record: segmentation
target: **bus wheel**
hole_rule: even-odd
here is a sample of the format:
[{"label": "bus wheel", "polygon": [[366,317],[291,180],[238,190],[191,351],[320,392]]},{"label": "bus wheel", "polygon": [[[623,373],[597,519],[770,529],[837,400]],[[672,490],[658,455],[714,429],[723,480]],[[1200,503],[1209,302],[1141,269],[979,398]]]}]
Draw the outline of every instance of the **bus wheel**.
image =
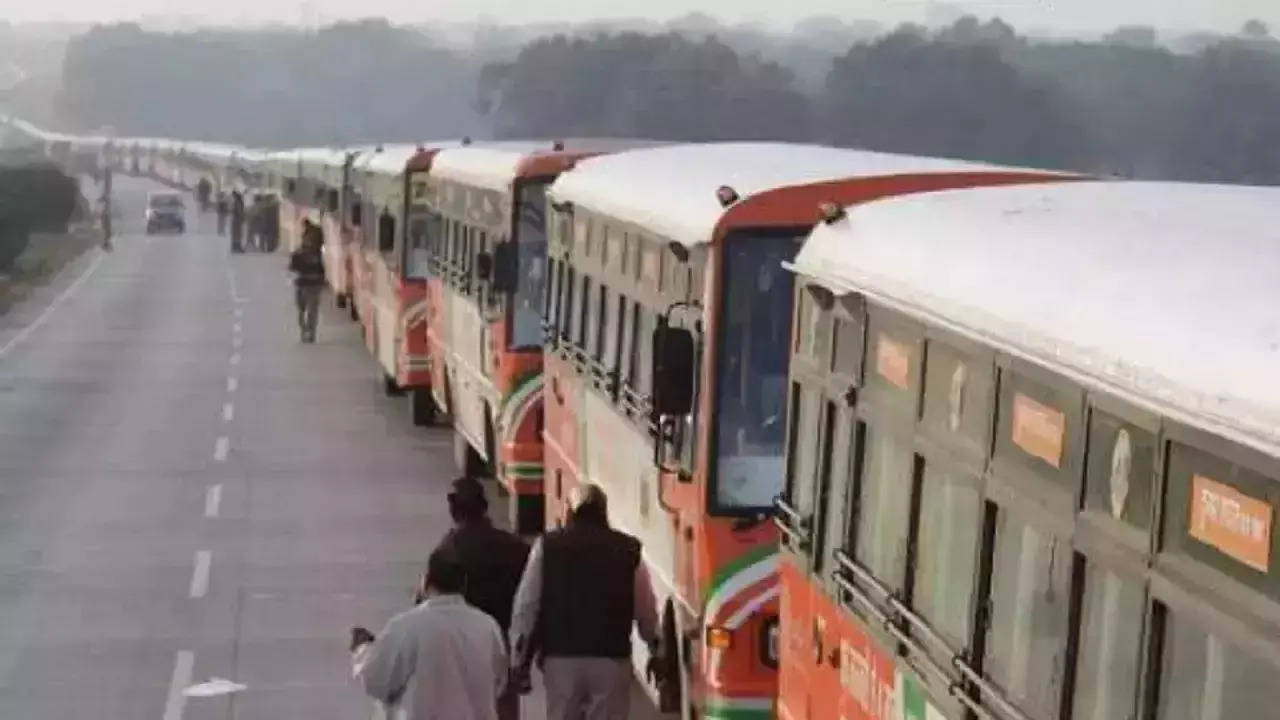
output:
[{"label": "bus wheel", "polygon": [[404,390],[398,384],[393,376],[384,374],[384,392],[387,397],[396,397],[404,394]]},{"label": "bus wheel", "polygon": [[437,411],[430,389],[423,387],[416,387],[411,390],[411,411],[412,421],[415,426],[423,427],[432,425],[436,419]]},{"label": "bus wheel", "polygon": [[455,429],[453,436],[453,451],[455,464],[465,477],[474,478],[483,477],[484,469],[484,462],[465,437]]},{"label": "bus wheel", "polygon": [[678,640],[679,634],[675,618],[673,606],[669,600],[663,609],[660,627],[660,644],[662,655],[662,678],[657,685],[660,711],[665,713],[680,710],[683,706],[684,700],[687,696],[686,683]]},{"label": "bus wheel", "polygon": [[341,293],[335,293],[335,303],[337,308],[341,309],[346,308],[347,304],[347,298],[345,294]]}]

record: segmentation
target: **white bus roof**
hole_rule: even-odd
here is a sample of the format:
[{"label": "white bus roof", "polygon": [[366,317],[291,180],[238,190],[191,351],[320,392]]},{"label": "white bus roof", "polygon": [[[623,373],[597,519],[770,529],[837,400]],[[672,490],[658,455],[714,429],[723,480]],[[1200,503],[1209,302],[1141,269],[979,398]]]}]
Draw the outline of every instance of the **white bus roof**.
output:
[{"label": "white bus roof", "polygon": [[718,221],[728,211],[717,200],[717,188],[731,186],[742,200],[761,192],[782,187],[857,177],[942,172],[1004,171],[1009,169],[977,163],[810,145],[769,142],[740,142],[734,143],[684,144],[634,150],[584,159],[574,169],[561,175],[550,190],[555,202],[570,202],[616,219],[644,227],[665,238],[691,247],[711,242]]},{"label": "white bus roof", "polygon": [[[508,191],[520,168],[521,163],[534,154],[562,152],[571,153],[606,153],[635,148],[639,145],[652,145],[654,141],[623,139],[568,138],[563,140],[529,140],[487,141],[474,145],[444,149],[432,162],[432,175],[454,180],[493,190]],[[558,141],[561,148],[554,147]]]},{"label": "white bus roof", "polygon": [[815,228],[795,262],[795,271],[816,278],[839,291],[857,291],[899,309],[1023,357],[1179,421],[1195,424],[1271,454],[1280,456],[1280,284],[1277,279],[1280,268],[1280,188],[1135,182],[1078,182],[936,192],[877,201],[851,209],[845,219]]},{"label": "white bus roof", "polygon": [[438,141],[424,144],[397,144],[381,146],[380,150],[376,148],[362,151],[356,160],[356,165],[367,172],[396,176],[403,174],[408,161],[420,151],[451,145],[459,141]]}]

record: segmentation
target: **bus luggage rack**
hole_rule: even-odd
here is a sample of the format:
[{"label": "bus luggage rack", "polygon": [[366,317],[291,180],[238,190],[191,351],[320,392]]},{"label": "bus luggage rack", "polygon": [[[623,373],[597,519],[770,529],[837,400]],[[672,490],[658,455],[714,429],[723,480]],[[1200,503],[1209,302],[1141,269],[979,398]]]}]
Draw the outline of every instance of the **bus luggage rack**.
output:
[{"label": "bus luggage rack", "polygon": [[[1031,720],[991,684],[973,668],[963,653],[955,649],[926,622],[903,603],[896,593],[882,583],[843,550],[837,550],[835,554],[839,566],[832,571],[832,579],[842,591],[840,601],[848,607],[850,599],[876,621],[905,648],[907,654],[920,660],[912,666],[926,670],[947,687],[950,695],[977,715],[980,720]],[[935,655],[929,652],[929,646],[950,657],[950,663],[956,674],[949,672],[935,661]],[[881,601],[873,599],[873,592]]]}]

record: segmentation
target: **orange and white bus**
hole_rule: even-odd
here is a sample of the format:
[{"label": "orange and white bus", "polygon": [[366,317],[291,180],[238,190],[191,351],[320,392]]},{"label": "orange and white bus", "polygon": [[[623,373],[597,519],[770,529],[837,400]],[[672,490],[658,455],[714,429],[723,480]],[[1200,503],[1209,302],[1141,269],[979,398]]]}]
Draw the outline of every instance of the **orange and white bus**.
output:
[{"label": "orange and white bus", "polygon": [[379,147],[358,154],[351,164],[352,202],[351,220],[358,242],[350,254],[354,309],[361,322],[366,344],[382,370],[387,395],[411,392],[413,422],[422,426],[434,419],[434,405],[429,398],[431,379],[427,341],[427,294],[426,263],[423,253],[426,234],[426,208],[427,176],[443,143],[427,146],[404,145]]},{"label": "orange and white bus", "polygon": [[435,159],[425,189],[425,259],[429,273],[428,327],[434,404],[449,413],[455,429],[455,456],[463,472],[494,476],[508,494],[510,520],[515,531],[528,535],[542,530],[543,508],[541,418],[542,325],[541,320],[546,246],[545,191],[548,184],[582,157],[636,145],[634,140],[570,140],[491,143],[443,150]]},{"label": "orange and white bus", "polygon": [[[360,151],[354,151],[316,148],[298,151],[298,172],[304,186],[299,194],[310,199],[308,213],[319,223],[324,239],[322,251],[327,280],[339,308],[345,308],[353,295],[353,257],[359,246],[354,225],[354,191],[352,183],[352,165]],[[288,246],[295,247],[300,241],[302,215],[294,214],[288,235]]]},{"label": "orange and white bus", "polygon": [[795,262],[798,324],[792,360],[788,488],[782,518],[789,540],[780,717],[926,720],[1212,720],[1274,716],[1280,698],[1280,536],[1272,527],[1280,504],[1279,303],[1280,231],[1271,219],[1280,201],[1278,189],[1135,182],[1075,182],[933,193],[867,204],[815,229]]},{"label": "orange and white bus", "polygon": [[[788,348],[791,331],[791,277],[781,264],[791,260],[825,202],[845,204],[887,195],[967,184],[1012,182],[1029,174],[955,162],[779,143],[724,143],[639,150],[584,160],[550,188],[549,285],[543,313],[549,326],[544,387],[548,524],[562,521],[570,488],[585,480],[601,485],[609,495],[611,522],[644,541],[644,557],[661,597],[664,642],[675,682],[650,690],[661,707],[703,717],[772,717],[777,686],[778,532],[769,520],[783,481]],[[636,667],[645,667],[648,651],[636,642]]]}]

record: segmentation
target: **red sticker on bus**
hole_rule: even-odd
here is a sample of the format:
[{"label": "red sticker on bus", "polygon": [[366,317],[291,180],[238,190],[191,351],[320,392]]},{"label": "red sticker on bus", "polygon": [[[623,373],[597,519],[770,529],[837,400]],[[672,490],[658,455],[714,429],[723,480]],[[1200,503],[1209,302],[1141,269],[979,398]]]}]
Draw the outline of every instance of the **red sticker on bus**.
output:
[{"label": "red sticker on bus", "polygon": [[1056,409],[1041,403],[1024,394],[1019,393],[1013,398],[1011,438],[1014,444],[1032,456],[1039,458],[1055,468],[1060,468],[1066,423],[1064,413]]},{"label": "red sticker on bus", "polygon": [[1200,475],[1194,475],[1192,483],[1189,530],[1192,537],[1265,574],[1269,568],[1273,509],[1270,503],[1246,495],[1229,486]]}]

